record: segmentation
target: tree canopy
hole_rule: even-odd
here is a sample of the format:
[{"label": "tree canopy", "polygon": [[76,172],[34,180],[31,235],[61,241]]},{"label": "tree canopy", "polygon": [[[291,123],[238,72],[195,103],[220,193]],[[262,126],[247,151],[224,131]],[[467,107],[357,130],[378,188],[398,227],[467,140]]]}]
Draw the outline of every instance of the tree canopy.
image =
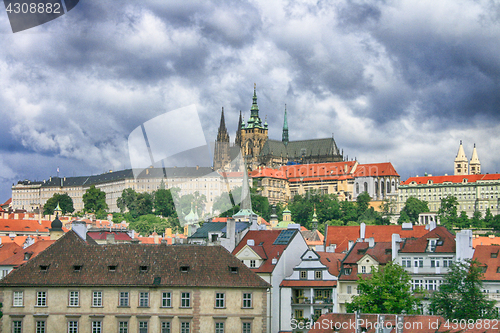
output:
[{"label": "tree canopy", "polygon": [[105,212],[108,208],[106,201],[106,196],[105,192],[104,192],[92,185],[85,193],[83,196],[84,208],[84,212],[97,213],[101,213]]},{"label": "tree canopy", "polygon": [[467,260],[464,262],[457,262],[452,264],[450,268],[438,290],[432,294],[430,305],[430,309],[436,314],[450,320],[456,319],[475,320],[482,318],[496,318],[496,313],[494,305],[496,302],[488,300],[486,295],[482,291],[482,270],[479,262],[475,261]]},{"label": "tree canopy", "polygon": [[418,310],[419,300],[413,296],[411,289],[410,276],[403,268],[396,263],[390,262],[381,269],[373,266],[372,276],[368,278],[363,278],[358,281],[358,292],[360,293],[352,298],[352,302],[347,304],[347,312],[361,311],[365,313],[375,313],[398,314],[405,312],[409,314],[417,313]]},{"label": "tree canopy", "polygon": [[66,193],[61,194],[55,193],[52,197],[48,199],[43,208],[43,215],[53,215],[54,211],[58,204],[62,211],[63,215],[74,212],[73,201],[70,196]]},{"label": "tree canopy", "polygon": [[400,217],[398,221],[399,223],[408,222],[417,223],[418,219],[420,213],[429,212],[428,204],[426,201],[420,200],[412,196],[406,200],[405,205],[401,211]]}]

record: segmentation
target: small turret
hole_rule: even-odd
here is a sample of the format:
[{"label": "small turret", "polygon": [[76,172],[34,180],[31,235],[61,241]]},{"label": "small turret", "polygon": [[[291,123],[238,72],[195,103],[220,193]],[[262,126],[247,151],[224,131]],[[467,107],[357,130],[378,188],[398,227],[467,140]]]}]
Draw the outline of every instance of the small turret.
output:
[{"label": "small turret", "polygon": [[460,140],[460,144],[458,152],[454,162],[454,174],[457,175],[467,175],[468,173],[468,160],[465,154],[464,149],[462,144],[462,140]]},{"label": "small turret", "polygon": [[469,165],[470,170],[470,174],[480,174],[481,172],[481,166],[478,156],[476,148],[476,144],[474,144],[474,146],[471,159]]}]

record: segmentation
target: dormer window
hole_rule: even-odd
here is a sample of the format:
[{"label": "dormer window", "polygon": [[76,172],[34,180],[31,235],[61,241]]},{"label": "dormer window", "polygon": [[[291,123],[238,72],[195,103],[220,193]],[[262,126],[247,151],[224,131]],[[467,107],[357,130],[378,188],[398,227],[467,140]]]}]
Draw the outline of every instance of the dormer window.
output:
[{"label": "dormer window", "polygon": [[117,266],[115,265],[109,265],[108,267],[108,271],[114,272],[115,271],[116,271]]},{"label": "dormer window", "polygon": [[140,272],[147,272],[148,270],[148,266],[143,265],[141,266],[140,267]]},{"label": "dormer window", "polygon": [[230,266],[229,268],[230,272],[234,274],[238,273],[238,267],[234,266]]},{"label": "dormer window", "polygon": [[189,271],[190,267],[186,265],[184,266],[180,266],[180,271],[184,273],[187,273]]},{"label": "dormer window", "polygon": [[40,265],[40,270],[43,271],[47,271],[49,267],[49,265]]},{"label": "dormer window", "polygon": [[344,275],[350,275],[352,272],[352,268],[344,268]]},{"label": "dormer window", "polygon": [[498,256],[498,252],[495,252],[491,253],[491,258],[497,258]]},{"label": "dormer window", "polygon": [[74,272],[80,272],[82,269],[82,265],[73,265]]},{"label": "dormer window", "polygon": [[27,252],[25,253],[24,254],[24,260],[29,260],[31,258],[32,254],[31,252]]}]

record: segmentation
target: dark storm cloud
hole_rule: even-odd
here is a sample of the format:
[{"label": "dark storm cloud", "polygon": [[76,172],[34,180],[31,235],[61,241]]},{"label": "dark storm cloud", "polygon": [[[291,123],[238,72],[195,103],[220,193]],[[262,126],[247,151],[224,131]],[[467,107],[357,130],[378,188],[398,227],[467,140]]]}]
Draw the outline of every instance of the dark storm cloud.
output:
[{"label": "dark storm cloud", "polygon": [[[426,163],[427,172],[443,173],[450,169],[460,138],[469,144],[476,142],[484,170],[500,169],[500,158],[491,153],[500,143],[499,133],[500,87],[500,4],[489,0],[323,1],[168,1],[82,1],[68,15],[20,34],[0,33],[0,113],[5,125],[0,137],[0,179],[45,177],[53,174],[57,163],[79,175],[129,167],[127,137],[140,124],[168,111],[191,104],[197,107],[207,140],[214,141],[222,106],[225,110],[226,122],[232,141],[240,109],[247,120],[252,101],[253,83],[256,83],[261,118],[267,117],[271,138],[280,139],[284,108],[287,103],[291,140],[335,136],[338,145],[348,155],[366,163],[391,160],[402,176],[422,172],[419,163]],[[0,32],[11,31],[4,16],[0,21]],[[5,197],[10,186],[6,180],[1,193]],[[30,161],[40,159],[40,166],[35,170]]]}]

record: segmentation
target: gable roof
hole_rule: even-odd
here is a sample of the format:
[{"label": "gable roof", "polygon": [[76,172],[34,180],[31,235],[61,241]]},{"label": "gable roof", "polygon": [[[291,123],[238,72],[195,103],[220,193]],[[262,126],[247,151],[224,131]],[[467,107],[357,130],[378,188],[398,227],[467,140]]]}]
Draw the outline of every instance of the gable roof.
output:
[{"label": "gable roof", "polygon": [[[48,249],[17,269],[0,281],[0,286],[146,286],[167,286],[212,287],[237,287],[266,288],[270,286],[221,246],[171,245],[120,244],[106,245],[98,245],[83,241],[74,231],[69,231]],[[187,272],[181,271],[181,266],[187,266]],[[235,267],[236,273],[231,272],[230,267]],[[40,266],[46,266],[47,270],[42,270]],[[79,266],[80,270],[75,270],[75,266]],[[115,266],[113,271],[108,266]]]},{"label": "gable roof", "polygon": [[[375,242],[390,242],[392,239],[392,234],[399,234],[401,238],[418,237],[425,235],[428,231],[425,226],[421,225],[413,226],[412,229],[404,229],[402,225],[366,225],[365,234],[365,239],[372,237],[374,238]],[[325,240],[325,246],[336,245],[335,252],[343,252],[347,251],[349,241],[356,241],[360,236],[360,226],[327,226]]]},{"label": "gable roof", "polygon": [[86,234],[95,240],[105,240],[107,239],[107,235],[114,235],[114,239],[117,241],[131,241],[132,239],[127,232],[109,231],[95,231],[89,230]]},{"label": "gable roof", "polygon": [[225,227],[226,223],[222,222],[205,222],[201,227],[196,230],[194,234],[189,237],[188,238],[188,239],[197,238],[207,238],[209,233],[212,232],[222,232],[222,229]]},{"label": "gable roof", "polygon": [[473,261],[475,259],[481,263],[481,266],[486,267],[486,270],[483,274],[482,280],[493,281],[500,281],[500,258],[499,254],[500,250],[500,245],[478,245],[475,249],[473,257]]},{"label": "gable roof", "polygon": [[[0,262],[0,266],[12,266],[17,267],[23,264],[37,256],[55,242],[55,240],[40,240],[24,249],[22,249],[12,256]],[[28,253],[30,258],[25,259],[25,254]]]},{"label": "gable roof", "polygon": [[333,138],[326,138],[322,139],[301,140],[293,141],[288,141],[287,146],[281,141],[268,139],[265,143],[260,153],[261,158],[269,155],[274,156],[282,156],[291,159],[295,159],[303,157],[316,156],[340,156],[339,150]]},{"label": "gable roof", "polygon": [[418,238],[408,238],[404,240],[401,248],[399,252],[404,253],[423,253],[427,252],[428,244],[428,240],[431,239],[436,238],[440,241],[442,241],[442,245],[436,245],[434,253],[456,253],[456,245],[455,238],[444,226],[439,226],[422,236]]},{"label": "gable roof", "polygon": [[8,231],[21,233],[22,232],[32,232],[49,233],[49,229],[51,226],[51,221],[46,220],[42,220],[40,225],[38,220],[11,219],[10,219],[0,219],[0,230],[4,232]]},{"label": "gable roof", "polygon": [[13,242],[9,243],[4,243],[0,244],[0,262],[5,260],[19,252],[23,250],[23,248],[19,245]]},{"label": "gable roof", "polygon": [[[257,268],[252,268],[253,272],[264,273],[270,273],[274,270],[275,266],[272,262],[273,258],[279,259],[291,241],[299,232],[295,229],[289,229],[287,230],[249,230],[244,237],[232,252],[235,255],[239,253],[243,247],[248,246],[260,256],[265,261]],[[275,244],[278,238],[282,233],[283,232],[292,231],[289,239],[286,244]],[[247,244],[249,240],[253,240],[255,245],[251,246]]]},{"label": "gable roof", "polygon": [[388,162],[384,163],[359,164],[356,169],[354,173],[354,177],[366,177],[389,176],[399,176],[392,164],[393,163]]},{"label": "gable roof", "polygon": [[326,266],[328,267],[328,269],[329,273],[335,276],[339,276],[340,272],[341,263],[345,256],[345,254],[341,253],[319,252],[317,252],[320,257],[320,262]]},{"label": "gable roof", "polygon": [[375,243],[373,247],[369,247],[369,242],[356,242],[355,244],[346,256],[342,262],[342,263],[347,264],[355,264],[366,255],[368,255],[374,259],[380,264],[385,264],[392,260],[392,256],[391,247],[391,242],[381,242]]}]

